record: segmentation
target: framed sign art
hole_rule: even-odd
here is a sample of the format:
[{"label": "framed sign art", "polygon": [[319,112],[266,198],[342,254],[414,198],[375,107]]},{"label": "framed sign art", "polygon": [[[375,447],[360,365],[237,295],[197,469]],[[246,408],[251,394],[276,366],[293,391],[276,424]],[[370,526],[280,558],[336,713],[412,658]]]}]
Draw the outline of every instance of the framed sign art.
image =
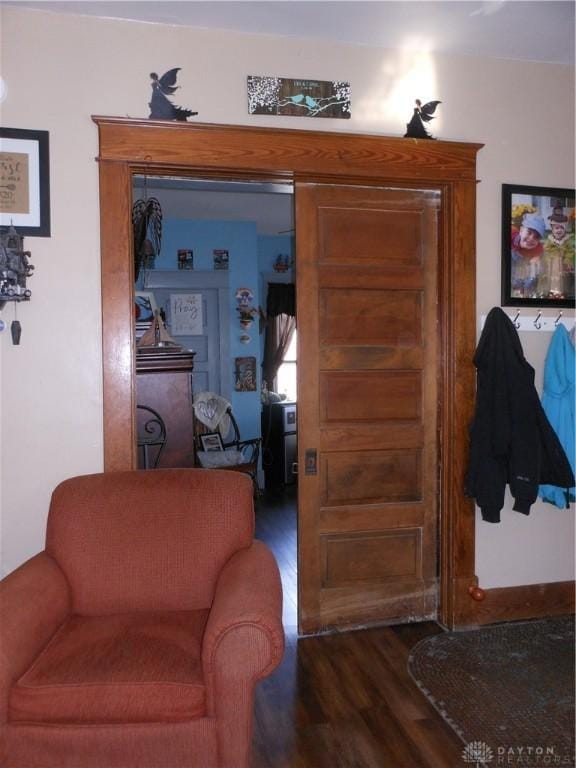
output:
[{"label": "framed sign art", "polygon": [[7,228],[13,225],[21,235],[37,237],[50,237],[49,152],[49,132],[22,129],[0,128],[0,228]]},{"label": "framed sign art", "polygon": [[250,114],[265,115],[283,115],[304,117],[349,119],[351,115],[351,90],[349,81],[327,81],[250,75],[247,79],[248,101],[248,110]]},{"label": "framed sign art", "polygon": [[186,294],[170,294],[170,313],[171,331],[172,335],[203,335],[202,294],[188,293]]},{"label": "framed sign art", "polygon": [[575,307],[575,273],[574,269],[575,251],[574,229],[575,219],[575,193],[573,189],[550,188],[526,186],[502,185],[502,305],[567,308]]}]

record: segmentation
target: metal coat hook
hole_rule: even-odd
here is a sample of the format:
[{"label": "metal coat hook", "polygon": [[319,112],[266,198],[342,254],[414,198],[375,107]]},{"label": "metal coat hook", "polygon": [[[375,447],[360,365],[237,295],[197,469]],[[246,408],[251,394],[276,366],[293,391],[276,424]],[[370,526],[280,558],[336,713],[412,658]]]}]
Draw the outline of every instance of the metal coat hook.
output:
[{"label": "metal coat hook", "polygon": [[542,324],[539,322],[542,315],[542,311],[538,311],[538,313],[534,321],[534,327],[538,330],[542,329]]},{"label": "metal coat hook", "polygon": [[554,326],[556,327],[558,326],[563,315],[563,311],[559,311],[559,313],[557,317],[554,322]]},{"label": "metal coat hook", "polygon": [[520,325],[519,319],[520,315],[520,311],[517,311],[516,315],[515,316],[512,321],[516,329],[519,329],[521,324]]}]

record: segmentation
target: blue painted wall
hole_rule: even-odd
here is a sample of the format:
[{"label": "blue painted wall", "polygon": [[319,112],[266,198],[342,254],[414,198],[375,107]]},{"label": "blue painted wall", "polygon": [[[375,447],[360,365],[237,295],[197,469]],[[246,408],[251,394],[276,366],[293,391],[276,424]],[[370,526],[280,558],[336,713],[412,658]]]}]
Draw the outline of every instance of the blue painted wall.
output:
[{"label": "blue painted wall", "polygon": [[[200,220],[164,219],[161,251],[155,262],[155,269],[179,271],[177,253],[179,249],[192,250],[194,270],[213,270],[213,250],[220,249],[229,251],[229,282],[230,288],[229,305],[231,322],[229,329],[221,329],[221,333],[229,333],[230,345],[230,368],[234,382],[234,358],[252,356],[256,358],[257,392],[231,392],[231,402],[242,436],[248,438],[260,436],[261,430],[260,414],[261,410],[260,395],[263,340],[259,333],[258,317],[247,332],[240,326],[235,295],[238,288],[248,288],[254,292],[253,307],[266,306],[266,284],[262,278],[263,274],[273,272],[273,265],[278,254],[293,254],[293,239],[290,235],[280,236],[258,236],[255,222]],[[243,344],[239,338],[245,332],[252,338],[249,343]]]},{"label": "blue painted wall", "polygon": [[250,344],[240,343],[240,336],[244,331],[239,324],[235,294],[237,289],[243,287],[251,289],[255,295],[253,305],[258,308],[260,302],[256,223],[252,222],[224,221],[198,221],[175,219],[165,219],[163,223],[163,234],[161,251],[155,262],[155,268],[179,272],[177,254],[179,249],[193,250],[194,270],[213,270],[213,249],[222,249],[229,251],[229,281],[230,289],[229,304],[231,322],[229,329],[221,329],[221,333],[229,333],[230,345],[230,367],[233,379],[235,357],[252,356],[256,358],[257,392],[231,392],[232,408],[239,424],[241,435],[247,438],[260,436],[260,413],[261,357],[257,319],[247,332],[251,338]]}]

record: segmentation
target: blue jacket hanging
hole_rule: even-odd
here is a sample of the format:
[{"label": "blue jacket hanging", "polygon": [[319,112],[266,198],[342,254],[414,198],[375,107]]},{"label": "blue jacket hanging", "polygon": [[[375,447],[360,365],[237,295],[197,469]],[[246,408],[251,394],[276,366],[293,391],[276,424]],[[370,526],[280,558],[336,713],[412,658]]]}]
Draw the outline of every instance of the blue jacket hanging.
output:
[{"label": "blue jacket hanging", "polygon": [[[574,346],[564,325],[559,325],[554,332],[547,354],[544,371],[544,381],[542,401],[543,408],[563,447],[574,473],[575,467],[575,377],[576,355]],[[566,489],[551,485],[540,485],[539,494],[543,501],[549,502],[560,508],[565,508],[567,504]],[[569,499],[575,501],[575,486],[569,488]]]}]

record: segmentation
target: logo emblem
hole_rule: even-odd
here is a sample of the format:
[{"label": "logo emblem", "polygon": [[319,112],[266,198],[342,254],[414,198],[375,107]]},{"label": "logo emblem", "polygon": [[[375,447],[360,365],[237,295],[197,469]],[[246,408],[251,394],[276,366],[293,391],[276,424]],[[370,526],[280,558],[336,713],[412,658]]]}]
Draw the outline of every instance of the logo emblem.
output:
[{"label": "logo emblem", "polygon": [[463,762],[474,764],[476,768],[480,768],[491,762],[494,758],[492,750],[488,745],[480,741],[475,741],[467,744],[462,753]]}]

